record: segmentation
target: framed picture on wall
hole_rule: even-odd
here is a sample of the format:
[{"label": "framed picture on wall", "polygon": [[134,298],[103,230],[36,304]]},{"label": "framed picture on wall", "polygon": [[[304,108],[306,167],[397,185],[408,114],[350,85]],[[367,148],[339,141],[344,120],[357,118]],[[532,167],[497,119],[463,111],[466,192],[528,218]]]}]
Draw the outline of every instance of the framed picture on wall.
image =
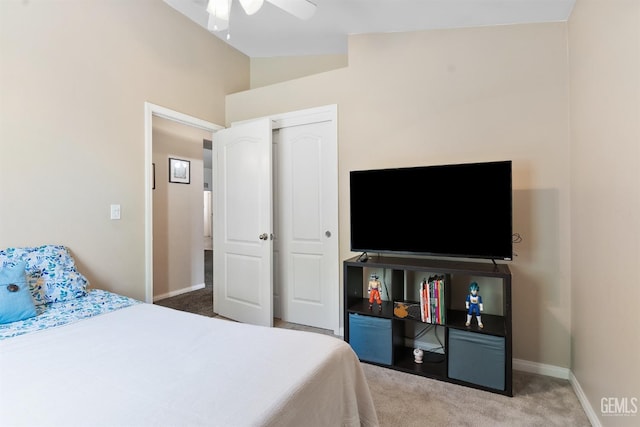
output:
[{"label": "framed picture on wall", "polygon": [[174,158],[169,158],[169,183],[175,183],[190,184],[190,161]]}]

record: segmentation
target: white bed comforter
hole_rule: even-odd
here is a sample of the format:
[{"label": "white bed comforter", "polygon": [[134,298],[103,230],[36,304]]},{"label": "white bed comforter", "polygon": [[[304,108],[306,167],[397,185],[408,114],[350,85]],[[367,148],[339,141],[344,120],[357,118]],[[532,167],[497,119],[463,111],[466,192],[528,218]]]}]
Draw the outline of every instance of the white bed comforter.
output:
[{"label": "white bed comforter", "polygon": [[63,326],[0,341],[0,426],[197,426],[375,426],[377,421],[369,389],[358,359],[347,344],[336,338],[306,332],[253,326],[195,315],[148,304],[139,304]]}]

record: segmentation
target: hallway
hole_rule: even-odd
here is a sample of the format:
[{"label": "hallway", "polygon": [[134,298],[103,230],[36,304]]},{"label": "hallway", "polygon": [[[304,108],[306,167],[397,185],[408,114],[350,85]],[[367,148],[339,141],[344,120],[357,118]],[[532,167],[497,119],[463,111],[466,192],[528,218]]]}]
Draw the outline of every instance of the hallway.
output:
[{"label": "hallway", "polygon": [[155,304],[167,307],[190,312],[210,317],[215,317],[213,310],[213,250],[204,250],[205,281],[205,287],[200,289],[154,302]]}]

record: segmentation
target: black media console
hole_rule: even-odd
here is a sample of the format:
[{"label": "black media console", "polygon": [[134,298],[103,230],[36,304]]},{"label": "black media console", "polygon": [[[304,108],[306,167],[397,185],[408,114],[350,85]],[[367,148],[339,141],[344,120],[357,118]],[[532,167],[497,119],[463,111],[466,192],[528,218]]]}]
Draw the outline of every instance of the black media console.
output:
[{"label": "black media console", "polygon": [[[512,396],[512,328],[511,305],[511,272],[505,264],[396,257],[369,256],[364,263],[357,257],[344,261],[344,339],[351,344],[361,361],[397,370],[505,395]],[[435,304],[438,315],[432,317],[429,323],[422,320],[423,307],[420,303],[424,283],[439,277],[439,296],[434,294],[430,302]],[[465,300],[472,282],[478,283],[484,309],[481,315],[482,329],[473,315],[468,327]],[[375,301],[370,309],[367,289],[371,279],[378,279],[382,300],[381,309]],[[422,354],[422,363],[417,363],[414,351]]]}]

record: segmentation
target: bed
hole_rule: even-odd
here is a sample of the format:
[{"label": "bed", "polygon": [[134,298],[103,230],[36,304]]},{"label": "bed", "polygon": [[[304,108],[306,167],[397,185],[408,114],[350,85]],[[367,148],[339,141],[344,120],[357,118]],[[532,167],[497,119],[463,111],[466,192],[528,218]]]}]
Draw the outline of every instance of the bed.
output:
[{"label": "bed", "polygon": [[[378,422],[368,386],[357,357],[348,344],[334,337],[293,330],[268,328],[201,316],[141,302],[102,290],[70,290],[57,294],[51,283],[65,275],[58,270],[51,276],[26,262],[26,280],[37,314],[19,320],[0,324],[0,424],[6,426],[376,426]],[[25,253],[3,250],[0,254],[0,269],[19,268]],[[71,275],[86,282],[73,266]],[[68,253],[64,247],[56,246],[57,250]],[[0,292],[6,285],[0,279]]]}]

